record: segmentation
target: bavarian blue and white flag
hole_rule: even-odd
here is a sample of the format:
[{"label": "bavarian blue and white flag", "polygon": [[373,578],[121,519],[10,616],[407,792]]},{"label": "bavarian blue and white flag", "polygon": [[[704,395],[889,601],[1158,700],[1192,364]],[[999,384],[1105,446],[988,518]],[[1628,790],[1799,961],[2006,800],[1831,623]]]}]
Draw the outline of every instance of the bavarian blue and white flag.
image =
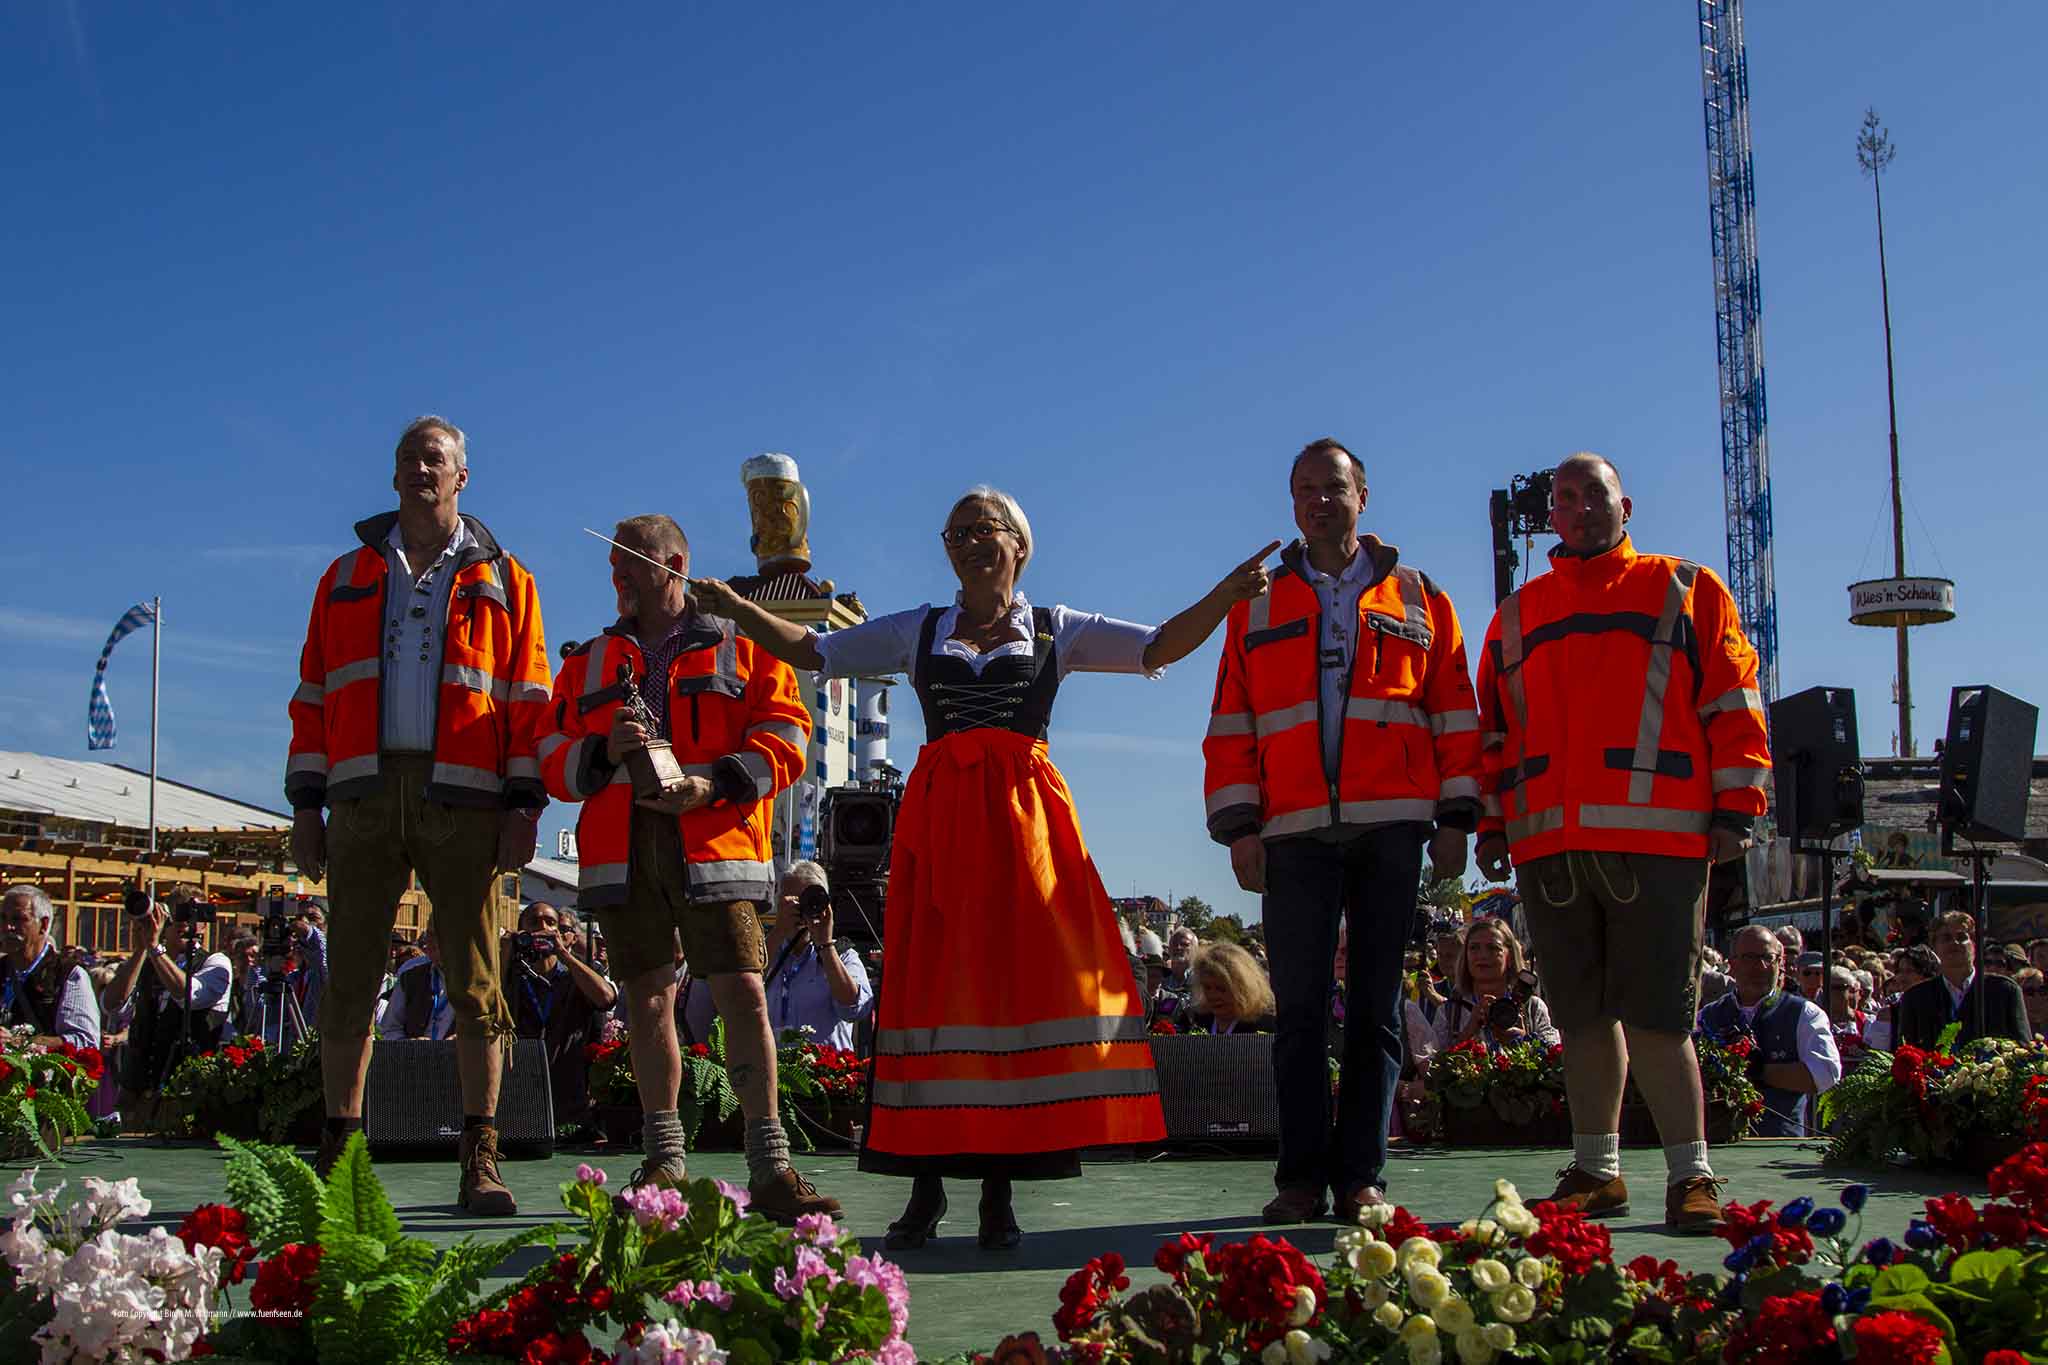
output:
[{"label": "bavarian blue and white flag", "polygon": [[113,748],[116,737],[116,722],[105,685],[105,676],[114,647],[127,635],[153,622],[156,614],[155,606],[141,602],[124,614],[116,624],[99,658],[92,685],[88,715],[88,750],[103,750]]}]

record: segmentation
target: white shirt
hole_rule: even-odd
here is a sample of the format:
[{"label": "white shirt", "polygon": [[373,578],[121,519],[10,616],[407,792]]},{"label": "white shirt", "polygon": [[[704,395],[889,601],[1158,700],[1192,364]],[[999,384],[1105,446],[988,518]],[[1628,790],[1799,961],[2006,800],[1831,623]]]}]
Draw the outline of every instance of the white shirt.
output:
[{"label": "white shirt", "polygon": [[[1818,1005],[1801,997],[1792,997],[1800,1000],[1801,1012],[1795,1026],[1795,1038],[1800,1060],[1815,1081],[1816,1093],[1826,1091],[1839,1081],[1844,1068],[1827,1017]],[[1744,1006],[1738,996],[1736,1004],[1745,1027],[1753,1030],[1755,1016],[1764,999],[1759,1000],[1756,1005]]]},{"label": "white shirt", "polygon": [[401,529],[395,522],[387,540],[387,561],[390,567],[382,680],[382,746],[388,750],[432,752],[435,746],[434,730],[456,556],[473,541],[466,524],[459,521],[453,535],[437,557],[420,572],[413,569],[407,558]]},{"label": "white shirt", "polygon": [[1970,988],[1976,984],[1977,978],[1977,973],[1973,971],[1961,988],[1956,987],[1944,973],[1941,978],[1951,997],[1958,1012],[1960,1012],[1965,996]]},{"label": "white shirt", "polygon": [[1374,579],[1375,565],[1362,540],[1350,563],[1336,576],[1321,572],[1304,556],[1302,563],[1307,581],[1317,594],[1321,610],[1320,669],[1321,737],[1326,777],[1335,782],[1339,770],[1347,699],[1346,690],[1357,645],[1360,623],[1358,606],[1361,596]]},{"label": "white shirt", "polygon": [[[212,1012],[227,1018],[232,1004],[231,992],[233,972],[231,960],[223,953],[214,951],[204,958],[197,973],[191,976],[191,1002],[194,1012]],[[145,964],[137,981],[138,988],[143,988],[146,981],[154,985],[159,1010],[182,1010],[186,998],[182,991],[175,993],[156,983],[154,969]],[[133,994],[111,1013],[106,1025],[111,1031],[126,1027],[133,1017]],[[173,961],[182,967],[182,960],[172,954]]]},{"label": "white shirt", "polygon": [[[1159,629],[1055,605],[1050,609],[1056,659],[1061,679],[1073,671],[1140,673],[1157,678],[1164,669],[1146,670],[1142,662],[1144,650]],[[830,676],[874,676],[910,672],[927,606],[883,616],[848,628],[812,636],[824,663],[821,673]],[[934,628],[931,655],[963,659],[978,675],[995,659],[1032,654],[1034,645],[1030,602],[1020,592],[1014,595],[1008,623],[1013,639],[982,653],[951,637],[959,616],[959,601],[942,611]]]},{"label": "white shirt", "polygon": [[[431,978],[424,971],[433,967],[429,959],[421,957],[408,962],[398,973],[377,1022],[379,1036],[385,1039],[401,1040],[406,1038],[407,990],[414,986],[425,989]],[[437,1041],[449,1038],[454,1033],[454,1016],[452,1004],[447,997],[445,973],[441,981],[441,1004],[430,1011],[425,1038]]]}]

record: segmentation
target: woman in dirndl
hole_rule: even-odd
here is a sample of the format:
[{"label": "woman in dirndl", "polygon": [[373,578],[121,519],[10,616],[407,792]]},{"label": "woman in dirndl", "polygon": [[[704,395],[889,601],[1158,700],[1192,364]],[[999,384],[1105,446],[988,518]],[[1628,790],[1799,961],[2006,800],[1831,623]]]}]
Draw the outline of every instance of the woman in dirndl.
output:
[{"label": "woman in dirndl", "polygon": [[833,677],[908,673],[924,714],[928,738],[904,787],[891,851],[873,1075],[861,1170],[913,1177],[911,1200],[884,1240],[892,1249],[924,1245],[946,1212],[944,1177],[980,1179],[979,1244],[992,1250],[1018,1245],[1012,1181],[1077,1177],[1082,1148],[1163,1140],[1165,1135],[1141,995],[1134,984],[1113,908],[1082,838],[1071,793],[1047,752],[1046,736],[1055,694],[1072,670],[1156,674],[1201,645],[1236,603],[1268,590],[1262,561],[1280,542],[1241,564],[1203,598],[1157,629],[1028,601],[1016,588],[1032,550],[1031,526],[1013,497],[983,485],[956,502],[940,535],[961,588],[951,606],[924,606],[821,635],[772,615],[715,580],[692,580],[700,610],[725,617],[784,662]]}]

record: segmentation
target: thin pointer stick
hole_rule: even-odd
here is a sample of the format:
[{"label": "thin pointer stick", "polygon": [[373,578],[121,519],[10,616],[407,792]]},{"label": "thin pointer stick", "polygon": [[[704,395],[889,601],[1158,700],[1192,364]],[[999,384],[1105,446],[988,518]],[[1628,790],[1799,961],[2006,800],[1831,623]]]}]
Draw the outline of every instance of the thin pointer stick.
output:
[{"label": "thin pointer stick", "polygon": [[620,543],[589,528],[582,528],[585,532],[609,544],[622,551],[656,567],[687,584],[691,582],[690,578],[667,565]]}]

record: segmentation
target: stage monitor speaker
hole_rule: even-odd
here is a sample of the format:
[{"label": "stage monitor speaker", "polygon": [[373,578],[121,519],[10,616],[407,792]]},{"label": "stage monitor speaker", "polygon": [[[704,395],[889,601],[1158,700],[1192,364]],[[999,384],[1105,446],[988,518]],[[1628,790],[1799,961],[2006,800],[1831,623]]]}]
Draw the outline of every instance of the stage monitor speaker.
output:
[{"label": "stage monitor speaker", "polygon": [[1780,829],[1798,841],[1825,842],[1863,824],[1864,793],[1853,690],[1845,688],[1815,687],[1774,701],[1769,709],[1777,817]]},{"label": "stage monitor speaker", "polygon": [[1169,1142],[1273,1142],[1279,1138],[1279,1107],[1272,1060],[1273,1035],[1266,1034],[1154,1036],[1150,1038]]},{"label": "stage monitor speaker", "polygon": [[[373,1045],[365,1095],[364,1134],[373,1154],[454,1152],[460,1144],[464,1111],[453,1040],[377,1039]],[[501,1151],[517,1156],[548,1157],[554,1150],[554,1121],[550,1080],[544,1041],[522,1038],[514,1043],[502,1080],[497,1115]]]},{"label": "stage monitor speaker", "polygon": [[1939,819],[1945,828],[1970,840],[2022,841],[2025,837],[2038,710],[2035,706],[1989,686],[1962,686],[1953,688],[1947,731],[1939,763]]}]

